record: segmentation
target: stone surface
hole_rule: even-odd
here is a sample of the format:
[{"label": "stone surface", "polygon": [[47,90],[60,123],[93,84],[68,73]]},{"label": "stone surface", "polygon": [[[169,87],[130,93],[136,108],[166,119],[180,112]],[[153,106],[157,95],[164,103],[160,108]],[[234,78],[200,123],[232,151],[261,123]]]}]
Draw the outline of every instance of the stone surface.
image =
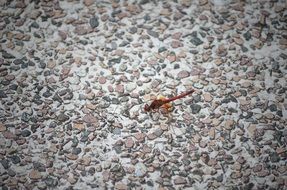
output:
[{"label": "stone surface", "polygon": [[[74,1],[24,1],[10,0],[0,2],[0,137],[0,185],[2,189],[286,189],[286,118],[287,114],[286,89],[286,46],[286,5],[284,1],[237,1],[201,0],[153,1],[147,0],[133,1],[129,0],[101,1],[90,0]],[[164,107],[147,112],[146,105],[150,105],[158,96],[171,97],[192,88],[196,91],[192,94],[170,103],[171,108],[167,111]]]}]

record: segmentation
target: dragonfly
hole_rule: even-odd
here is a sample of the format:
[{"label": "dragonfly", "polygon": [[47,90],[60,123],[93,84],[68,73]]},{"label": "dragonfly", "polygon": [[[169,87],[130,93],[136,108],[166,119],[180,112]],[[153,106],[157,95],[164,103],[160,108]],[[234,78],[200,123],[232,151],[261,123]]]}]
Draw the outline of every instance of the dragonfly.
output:
[{"label": "dragonfly", "polygon": [[159,109],[161,107],[163,107],[167,109],[167,110],[171,108],[170,102],[171,102],[184,97],[191,94],[196,91],[193,89],[190,90],[177,96],[172,97],[170,98],[166,98],[162,96],[157,98],[158,99],[153,100],[153,101],[150,105],[146,104],[144,107],[144,111],[147,112],[148,112]]}]

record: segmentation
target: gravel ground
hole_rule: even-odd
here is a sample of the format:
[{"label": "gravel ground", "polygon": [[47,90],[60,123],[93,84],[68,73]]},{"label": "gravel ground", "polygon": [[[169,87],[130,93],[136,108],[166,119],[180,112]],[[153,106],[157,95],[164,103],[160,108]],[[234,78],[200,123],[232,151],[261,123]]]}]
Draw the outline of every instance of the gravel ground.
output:
[{"label": "gravel ground", "polygon": [[[2,0],[0,4],[0,54],[0,189],[198,189],[287,189],[287,183],[287,92],[287,52],[287,4],[285,0],[254,0],[238,1],[178,0],[170,1],[142,0],[136,1],[74,0],[16,0]],[[195,93],[173,103],[173,110],[168,113],[145,113],[142,107],[158,95],[170,97],[193,88]]]}]

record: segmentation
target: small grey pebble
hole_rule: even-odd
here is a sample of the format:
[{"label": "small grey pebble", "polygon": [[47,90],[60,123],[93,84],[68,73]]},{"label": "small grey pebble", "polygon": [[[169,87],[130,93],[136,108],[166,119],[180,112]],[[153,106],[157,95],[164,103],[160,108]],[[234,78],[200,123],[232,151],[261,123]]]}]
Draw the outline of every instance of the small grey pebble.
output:
[{"label": "small grey pebble", "polygon": [[198,104],[191,104],[191,106],[190,106],[192,110],[192,114],[196,114],[200,112],[201,108],[202,107]]},{"label": "small grey pebble", "polygon": [[7,170],[8,175],[12,177],[14,177],[16,174],[16,172],[10,168]]},{"label": "small grey pebble", "polygon": [[10,158],[13,164],[17,164],[21,162],[19,161],[21,161],[19,156],[15,155],[12,155],[11,158]]},{"label": "small grey pebble", "polygon": [[80,154],[82,152],[81,148],[77,147],[75,148],[73,148],[72,153],[76,155]]},{"label": "small grey pebble", "polygon": [[94,28],[98,27],[99,26],[99,22],[97,18],[96,17],[92,17],[90,20],[90,22],[89,22],[91,27]]},{"label": "small grey pebble", "polygon": [[21,131],[21,135],[24,137],[27,137],[31,135],[31,131],[30,131],[26,129],[25,129]]},{"label": "small grey pebble", "polygon": [[8,169],[10,167],[9,164],[9,160],[5,159],[2,159],[0,162],[2,165],[4,169]]}]

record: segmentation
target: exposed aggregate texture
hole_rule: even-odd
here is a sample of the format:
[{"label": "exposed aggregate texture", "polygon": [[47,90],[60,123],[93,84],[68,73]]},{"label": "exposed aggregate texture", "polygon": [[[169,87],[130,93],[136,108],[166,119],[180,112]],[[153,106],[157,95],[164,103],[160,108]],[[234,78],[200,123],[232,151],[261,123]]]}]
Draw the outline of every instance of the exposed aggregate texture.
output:
[{"label": "exposed aggregate texture", "polygon": [[[283,0],[210,1],[206,0],[177,0],[171,1],[141,0],[118,1],[96,0],[2,0],[0,4],[0,189],[198,189],[287,189],[287,111],[287,24],[287,2]],[[165,112],[144,113],[143,106],[158,95],[170,97],[192,88],[196,93],[174,102],[172,112]]]}]

